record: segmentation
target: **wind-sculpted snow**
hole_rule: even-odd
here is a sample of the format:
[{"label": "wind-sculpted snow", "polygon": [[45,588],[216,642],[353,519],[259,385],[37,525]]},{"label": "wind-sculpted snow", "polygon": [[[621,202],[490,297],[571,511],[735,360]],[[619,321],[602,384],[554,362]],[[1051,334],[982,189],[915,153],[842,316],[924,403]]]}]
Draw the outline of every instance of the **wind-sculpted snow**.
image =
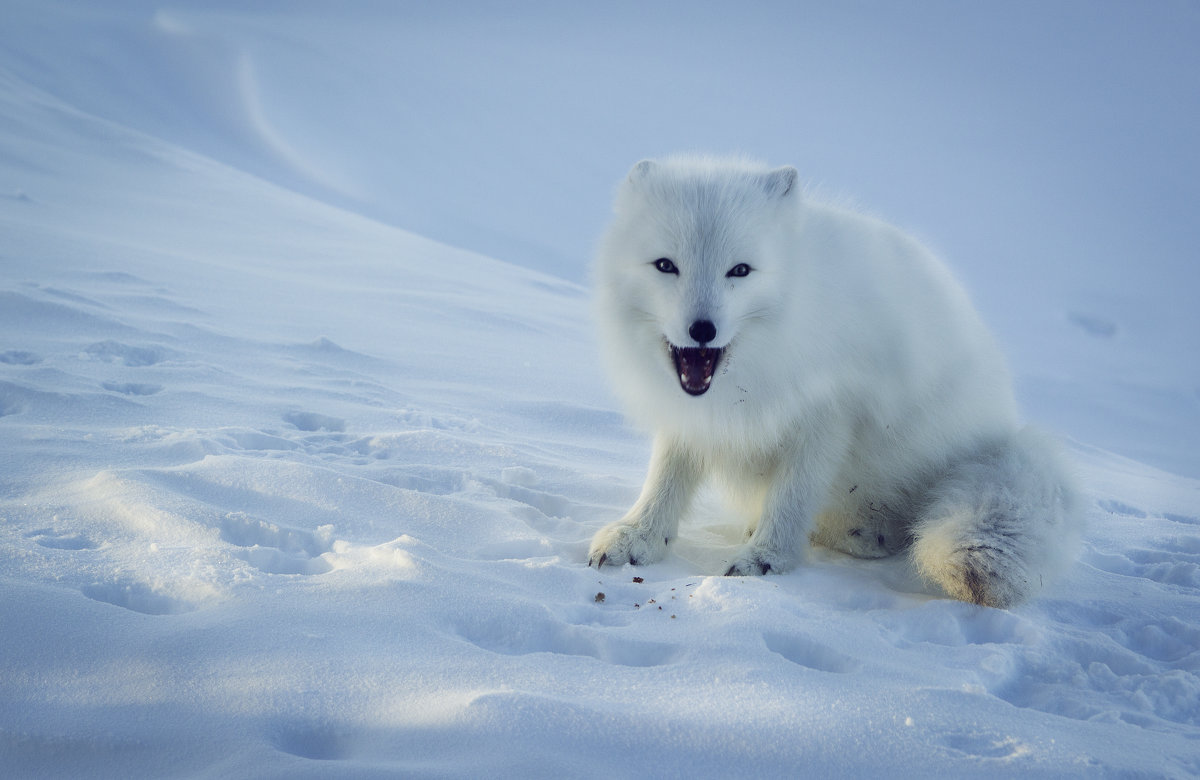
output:
[{"label": "wind-sculpted snow", "polygon": [[[596,368],[584,290],[573,284],[432,242],[304,198],[179,147],[87,114],[5,72],[0,80],[0,400],[0,774],[6,777],[779,776],[1196,776],[1200,766],[1200,484],[1079,443],[1070,446],[1087,486],[1089,528],[1080,562],[1041,598],[1013,612],[980,608],[936,596],[900,560],[858,561],[819,549],[792,574],[754,578],[719,577],[737,524],[709,500],[664,563],[599,571],[586,568],[587,540],[635,499],[649,447],[623,424]],[[1107,328],[1074,318],[1091,336]],[[1121,346],[1122,328],[1103,340]]]}]

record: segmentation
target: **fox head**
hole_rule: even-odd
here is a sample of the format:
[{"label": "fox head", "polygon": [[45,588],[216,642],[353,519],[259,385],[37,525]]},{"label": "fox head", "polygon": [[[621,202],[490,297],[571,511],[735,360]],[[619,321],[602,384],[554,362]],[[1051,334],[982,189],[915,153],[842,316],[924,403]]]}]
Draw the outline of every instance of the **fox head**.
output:
[{"label": "fox head", "polygon": [[595,279],[601,313],[601,334],[611,361],[658,383],[668,374],[676,385],[676,398],[703,396],[735,371],[741,342],[754,337],[755,321],[766,318],[778,297],[788,258],[778,245],[788,209],[798,201],[796,168],[769,169],[738,161],[685,158],[638,162],[618,190],[613,222],[599,252]]}]

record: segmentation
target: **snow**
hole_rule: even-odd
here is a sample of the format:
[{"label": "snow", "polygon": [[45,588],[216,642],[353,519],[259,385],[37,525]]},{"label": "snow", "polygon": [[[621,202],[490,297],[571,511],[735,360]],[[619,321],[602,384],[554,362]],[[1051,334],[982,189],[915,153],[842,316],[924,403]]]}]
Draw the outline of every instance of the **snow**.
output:
[{"label": "snow", "polygon": [[[1195,305],[1200,159],[1196,154],[1199,16],[1191,5],[1019,4],[993,9],[950,3],[756,6],[457,4],[413,8],[367,3],[78,3],[8,0],[0,36],[0,768],[4,777],[607,776],[1193,776],[1200,772],[1200,321]],[[589,537],[637,497],[649,444],[624,424],[597,366],[587,307],[586,262],[617,180],[637,158],[688,148],[743,151],[799,167],[818,189],[846,192],[932,241],[962,275],[1009,350],[1027,416],[1065,434],[1087,485],[1090,527],[1078,565],[1034,603],[1006,612],[941,599],[898,560],[858,561],[819,550],[797,572],[760,578],[716,577],[735,529],[714,510],[699,513],[663,564],[598,571],[584,566]]]}]

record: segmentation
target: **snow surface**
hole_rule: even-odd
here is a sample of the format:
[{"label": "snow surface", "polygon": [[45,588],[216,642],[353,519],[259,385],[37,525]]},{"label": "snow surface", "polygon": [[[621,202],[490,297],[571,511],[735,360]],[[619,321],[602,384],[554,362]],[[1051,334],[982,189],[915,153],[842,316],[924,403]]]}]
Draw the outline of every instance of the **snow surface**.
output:
[{"label": "snow surface", "polygon": [[[316,3],[76,3],[6,0],[0,48],[0,769],[3,777],[606,776],[1194,776],[1200,772],[1200,323],[1197,307],[1199,14],[1192,4],[1006,4],[1003,10],[952,3],[763,6],[567,5]],[[584,567],[588,539],[636,497],[649,446],[623,423],[598,371],[582,280],[613,184],[636,158],[686,148],[736,149],[799,165],[930,238],[966,279],[1009,348],[1028,416],[1067,434],[1089,491],[1089,531],[1079,565],[1034,603],[1006,612],[945,600],[922,585],[901,561],[863,562],[820,551],[797,572],[761,578],[714,577],[736,529],[703,511],[663,564],[598,572]]]}]

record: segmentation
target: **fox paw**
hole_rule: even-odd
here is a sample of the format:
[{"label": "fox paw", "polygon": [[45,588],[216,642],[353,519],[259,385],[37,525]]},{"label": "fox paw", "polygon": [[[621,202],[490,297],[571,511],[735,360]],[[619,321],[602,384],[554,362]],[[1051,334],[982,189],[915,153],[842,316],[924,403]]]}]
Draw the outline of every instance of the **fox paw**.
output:
[{"label": "fox paw", "polygon": [[611,524],[600,530],[593,538],[589,552],[589,566],[601,567],[605,565],[621,566],[625,564],[640,565],[656,562],[664,557],[669,539],[639,524],[623,520]]},{"label": "fox paw", "polygon": [[770,572],[782,572],[789,566],[777,556],[772,555],[766,551],[749,546],[743,553],[734,559],[724,576],[751,576],[764,575]]}]

